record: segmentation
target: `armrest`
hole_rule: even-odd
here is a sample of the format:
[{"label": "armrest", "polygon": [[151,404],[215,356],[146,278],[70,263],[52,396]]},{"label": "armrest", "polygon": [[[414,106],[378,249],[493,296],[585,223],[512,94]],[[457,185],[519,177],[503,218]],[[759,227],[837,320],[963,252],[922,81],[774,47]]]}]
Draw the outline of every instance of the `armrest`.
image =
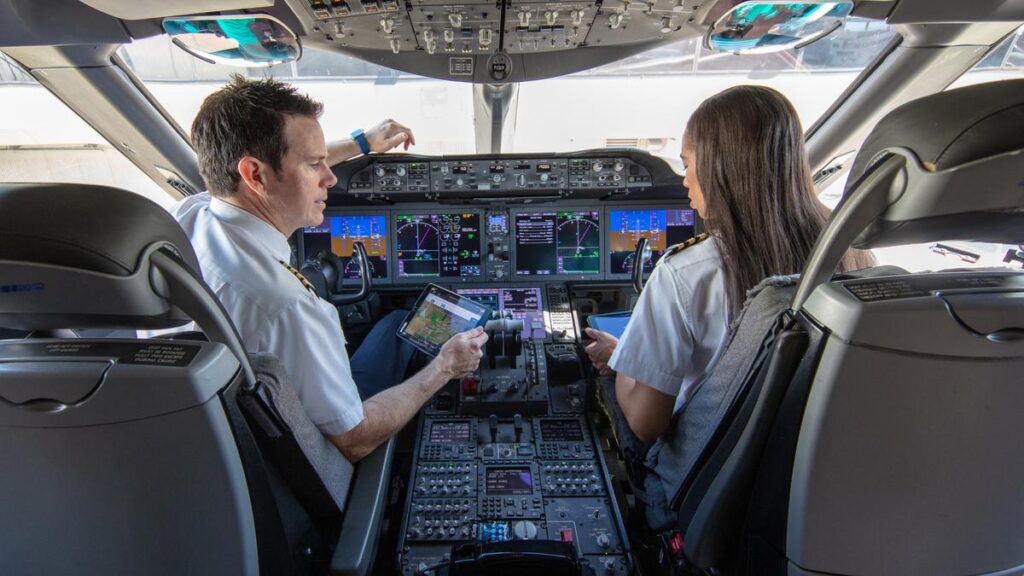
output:
[{"label": "armrest", "polygon": [[376,554],[381,523],[385,507],[392,461],[395,449],[395,439],[392,437],[356,465],[352,486],[345,511],[340,534],[331,563],[331,574],[338,576],[363,576],[368,574]]}]

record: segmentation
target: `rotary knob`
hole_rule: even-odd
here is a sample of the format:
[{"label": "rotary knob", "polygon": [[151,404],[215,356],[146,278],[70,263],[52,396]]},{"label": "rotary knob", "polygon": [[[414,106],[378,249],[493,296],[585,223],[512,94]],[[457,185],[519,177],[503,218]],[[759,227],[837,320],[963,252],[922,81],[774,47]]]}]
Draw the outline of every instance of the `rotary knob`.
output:
[{"label": "rotary knob", "polygon": [[610,547],[611,543],[609,538],[606,533],[602,533],[597,535],[596,542],[600,548],[606,549]]},{"label": "rotary knob", "polygon": [[603,162],[599,161],[594,161],[592,165],[592,170],[595,172],[599,172],[603,170],[604,166]]},{"label": "rotary knob", "polygon": [[382,177],[384,176],[386,172],[383,166],[377,166],[374,171],[377,177]]},{"label": "rotary knob", "polygon": [[449,21],[454,28],[459,28],[462,26],[463,18],[461,14],[457,13],[450,13],[449,16]]},{"label": "rotary knob", "polygon": [[615,172],[621,172],[624,168],[624,162],[620,160],[616,160],[613,165],[613,168]]},{"label": "rotary knob", "polygon": [[396,169],[396,174],[401,177],[406,175],[406,169],[405,167],[400,165]]},{"label": "rotary knob", "polygon": [[513,533],[516,540],[530,540],[535,539],[538,531],[536,525],[530,521],[518,521],[513,526]]},{"label": "rotary knob", "polygon": [[549,174],[545,173],[541,173],[543,174],[540,174],[539,178],[541,182],[547,182],[550,178]]}]

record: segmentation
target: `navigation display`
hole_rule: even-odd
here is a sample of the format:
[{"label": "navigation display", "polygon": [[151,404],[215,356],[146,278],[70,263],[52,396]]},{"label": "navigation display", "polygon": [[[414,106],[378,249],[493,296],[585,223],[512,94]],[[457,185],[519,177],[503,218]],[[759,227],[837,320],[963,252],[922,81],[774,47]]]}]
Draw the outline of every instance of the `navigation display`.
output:
[{"label": "navigation display", "polygon": [[519,276],[543,275],[587,275],[600,273],[601,211],[552,211],[551,212],[517,213],[514,222],[516,237],[515,274]]},{"label": "navigation display", "polygon": [[485,485],[485,490],[488,495],[508,496],[519,495],[530,495],[533,491],[533,478],[529,467],[511,467],[507,468],[488,468],[486,472]]},{"label": "navigation display", "polygon": [[470,330],[485,323],[491,314],[488,308],[437,285],[429,284],[421,294],[414,307],[398,330],[398,335],[429,355],[437,355],[442,345],[455,334]]},{"label": "navigation display", "polygon": [[465,421],[451,421],[445,422],[435,422],[431,424],[429,436],[429,442],[446,444],[451,443],[464,443],[469,441],[470,437],[470,423]]},{"label": "navigation display", "polygon": [[396,214],[397,278],[444,277],[481,277],[481,248],[480,215],[472,213],[433,213],[429,214]]},{"label": "navigation display", "polygon": [[522,319],[524,323],[524,332],[523,337],[529,339],[544,340],[547,334],[544,323],[544,310],[541,298],[541,287],[517,287],[515,288],[461,288],[457,290],[459,294],[489,307],[500,318]]},{"label": "navigation display", "polygon": [[387,219],[384,214],[328,215],[320,225],[303,228],[304,257],[310,259],[322,251],[329,251],[340,257],[344,267],[342,275],[346,279],[359,279],[358,265],[352,258],[354,252],[353,243],[362,242],[367,254],[373,278],[379,279],[388,278],[388,238]]},{"label": "navigation display", "polygon": [[610,274],[632,274],[634,254],[637,241],[642,237],[646,237],[652,249],[652,261],[645,264],[645,271],[650,271],[668,247],[685,241],[693,237],[695,232],[695,218],[693,209],[645,209],[641,210],[609,210],[609,234],[608,245]]}]

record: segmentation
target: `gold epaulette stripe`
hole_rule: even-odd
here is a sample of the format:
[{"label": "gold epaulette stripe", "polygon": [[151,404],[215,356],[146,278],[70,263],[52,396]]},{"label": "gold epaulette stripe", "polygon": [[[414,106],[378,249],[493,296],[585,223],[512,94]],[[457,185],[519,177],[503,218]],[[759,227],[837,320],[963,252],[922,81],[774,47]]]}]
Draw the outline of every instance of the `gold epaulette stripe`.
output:
[{"label": "gold epaulette stripe", "polygon": [[279,260],[279,263],[283,266],[297,278],[306,289],[315,294],[315,289],[313,285],[303,276],[301,272],[293,267],[287,263]]},{"label": "gold epaulette stripe", "polygon": [[659,263],[669,257],[704,241],[709,237],[707,233],[702,233],[684,242],[670,246],[659,260]]}]

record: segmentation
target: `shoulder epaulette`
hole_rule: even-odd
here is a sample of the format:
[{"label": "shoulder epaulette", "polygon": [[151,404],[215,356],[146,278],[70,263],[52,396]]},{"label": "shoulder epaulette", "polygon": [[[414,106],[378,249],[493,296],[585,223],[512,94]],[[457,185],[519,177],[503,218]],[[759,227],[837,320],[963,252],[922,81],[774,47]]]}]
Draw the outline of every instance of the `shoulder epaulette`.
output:
[{"label": "shoulder epaulette", "polygon": [[668,247],[658,262],[659,264],[667,258],[700,243],[704,241],[709,237],[707,233],[702,233],[684,242]]},{"label": "shoulder epaulette", "polygon": [[316,292],[314,287],[305,276],[303,276],[301,272],[293,267],[287,263],[279,260],[280,264],[297,278],[306,289],[315,294]]}]

